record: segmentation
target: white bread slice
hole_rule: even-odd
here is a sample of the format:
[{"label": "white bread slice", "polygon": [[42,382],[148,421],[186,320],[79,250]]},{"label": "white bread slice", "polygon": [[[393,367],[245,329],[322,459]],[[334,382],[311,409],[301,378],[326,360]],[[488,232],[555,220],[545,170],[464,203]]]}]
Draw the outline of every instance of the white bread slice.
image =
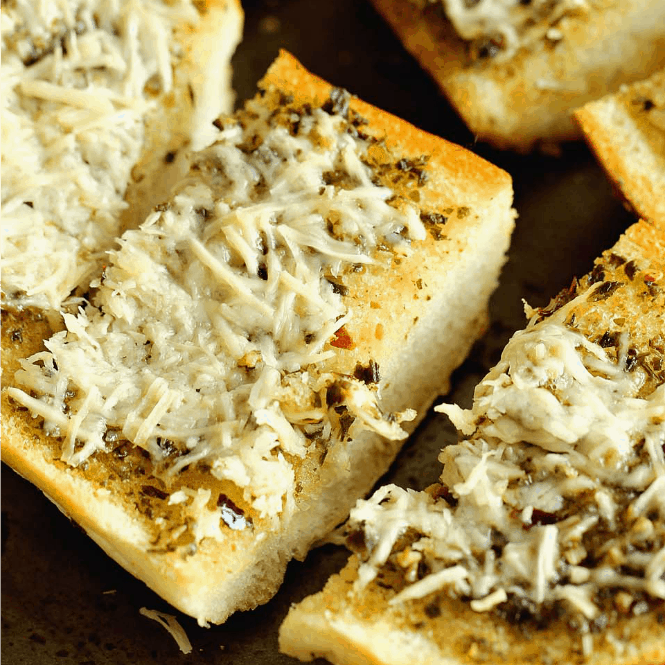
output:
[{"label": "white bread slice", "polygon": [[[303,456],[282,451],[271,459],[292,469],[294,492],[286,493],[281,514],[266,501],[278,491],[212,475],[209,466],[191,464],[170,478],[144,449],[119,437],[74,467],[62,461],[62,441],[46,435],[39,418],[32,418],[25,403],[55,419],[65,440],[75,427],[94,428],[94,422],[67,421],[11,387],[20,359],[40,350],[50,333],[46,322],[28,312],[3,313],[3,460],[39,487],[113,557],[180,610],[197,618],[201,624],[223,622],[231,613],[265,603],[278,589],[288,559],[304,557],[310,546],[346,517],[356,498],[365,495],[391,462],[400,446],[397,424],[385,419],[369,404],[373,426],[389,435],[389,440],[369,429],[342,422],[355,398],[379,395],[384,411],[417,410],[412,429],[438,394],[448,389],[449,377],[486,325],[488,297],[496,286],[514,222],[510,176],[464,149],[420,131],[403,121],[347,95],[305,71],[295,59],[283,52],[261,82],[259,95],[239,115],[241,126],[231,119],[219,120],[227,140],[193,156],[192,172],[178,189],[182,194],[215,184],[221,197],[196,210],[197,219],[211,225],[221,210],[244,216],[249,208],[235,205],[223,185],[230,162],[218,161],[217,152],[227,150],[242,125],[247,127],[239,152],[277,164],[253,133],[267,113],[277,131],[296,139],[305,123],[343,122],[346,132],[335,135],[310,133],[321,145],[301,150],[300,158],[315,159],[337,139],[367,141],[366,166],[351,165],[313,178],[304,173],[303,191],[323,202],[342,198],[357,185],[344,169],[370,169],[376,182],[389,186],[396,198],[390,215],[411,213],[410,223],[425,233],[407,243],[400,234],[371,252],[376,262],[339,270],[336,279],[339,302],[320,284],[321,296],[346,308],[345,323],[326,324],[322,345],[326,360],[307,366],[309,373],[337,377],[315,408],[333,429],[329,439],[314,440]],[[112,253],[100,282],[114,282],[113,289],[102,286],[93,302],[110,301],[128,286],[121,281],[123,249]],[[157,244],[161,227],[184,199],[176,197],[150,217],[143,230],[125,233],[125,246],[152,233]],[[164,254],[169,270],[154,263],[141,280],[175,269],[170,260],[185,255],[180,247]],[[257,351],[245,354],[233,371],[251,373],[253,366],[266,367]],[[117,332],[115,314],[95,314],[89,305],[87,321],[112,320],[109,331]],[[164,307],[163,321],[158,314],[153,325],[168,325],[182,314]],[[330,218],[331,233],[349,220]],[[211,367],[225,359],[223,353],[204,362]],[[89,334],[69,331],[72,342]],[[78,443],[64,455],[80,455]],[[287,323],[295,326],[299,316],[290,313]],[[367,408],[355,405],[360,418],[366,416]],[[277,472],[271,480],[275,486],[284,479]],[[248,272],[238,279],[244,284],[253,276]],[[259,178],[257,193],[269,186]],[[268,285],[273,270],[268,253]],[[250,453],[260,439],[246,443]],[[234,310],[239,318],[251,308]],[[377,382],[375,392],[362,386]],[[263,198],[268,206],[277,193]],[[239,264],[230,253],[229,267]],[[225,268],[206,258],[221,273]],[[295,158],[283,168],[297,167]]]},{"label": "white bread slice", "polygon": [[[386,0],[371,0],[374,6],[390,25],[407,49],[429,73],[477,138],[500,148],[511,148],[525,153],[540,144],[548,147],[581,136],[570,115],[573,109],[618,89],[620,85],[648,77],[665,64],[665,5],[659,0],[629,0],[619,3],[609,0],[596,2],[510,3],[488,0],[478,2]],[[491,16],[506,13],[505,6],[513,6],[521,15],[544,13],[529,30],[537,36],[505,58],[491,39],[472,44],[459,37],[444,13],[442,3],[459,6],[462,14],[488,14],[490,27],[495,21]]]},{"label": "white bread slice", "polygon": [[56,3],[7,3],[2,6],[2,60],[3,260],[2,307],[33,306],[57,311],[75,289],[86,292],[90,278],[124,229],[137,226],[187,170],[186,151],[208,145],[219,131],[210,123],[233,108],[230,59],[242,35],[243,15],[239,0],[116,2],[111,4],[97,0],[68,0]]},{"label": "white bread slice", "polygon": [[648,79],[626,86],[615,93],[588,104],[575,111],[574,116],[581,128],[587,141],[618,191],[639,216],[648,219],[665,219],[665,70],[661,70]]},{"label": "white bread slice", "polygon": [[[292,607],[280,630],[280,650],[305,662],[321,656],[336,664],[391,665],[414,663],[445,665],[502,662],[512,665],[578,664],[631,665],[662,662],[665,658],[662,549],[665,544],[665,513],[661,497],[640,517],[663,481],[665,430],[665,374],[663,367],[665,316],[665,226],[642,221],[630,227],[624,236],[598,260],[592,272],[556,297],[547,308],[534,311],[530,327],[514,336],[499,364],[476,389],[473,413],[449,406],[445,408],[468,438],[462,444],[444,448],[442,482],[422,492],[406,492],[392,485],[379,490],[371,501],[360,502],[352,512],[347,543],[355,552],[344,570],[330,578],[323,591]],[[628,381],[636,381],[608,415],[616,431],[625,431],[644,465],[646,490],[634,486],[628,502],[620,502],[614,518],[600,507],[594,515],[598,526],[568,545],[558,535],[558,544],[571,563],[556,571],[567,578],[567,592],[577,584],[578,612],[560,607],[540,614],[529,594],[536,592],[542,575],[545,598],[553,586],[545,545],[521,553],[513,563],[528,576],[519,583],[528,591],[521,605],[490,584],[472,602],[475,592],[442,582],[444,577],[481,584],[484,578],[456,574],[469,569],[463,543],[477,535],[478,513],[471,510],[474,501],[483,515],[495,515],[498,508],[492,498],[502,480],[501,465],[526,461],[532,474],[523,489],[551,481],[557,472],[572,485],[581,477],[563,453],[547,453],[556,448],[569,451],[558,437],[571,425],[545,396],[548,377],[572,410],[576,403],[569,388],[586,380],[555,368],[582,356],[578,350],[567,359],[564,345],[550,345],[547,336],[554,329],[572,331],[603,364],[595,365],[595,385],[622,395]],[[526,514],[518,501],[507,506],[519,536],[507,542],[503,526],[487,527],[488,547],[478,553],[480,569],[489,576],[508,567],[508,545],[557,533],[562,509],[572,525],[577,511],[587,510],[595,477],[566,507]],[[581,456],[600,421],[597,391],[585,389],[578,414],[591,432],[569,440]],[[609,585],[604,601],[586,593],[584,575],[594,575],[593,557],[600,553],[604,578],[620,567],[628,586]],[[633,537],[636,523],[653,529],[640,546],[642,571],[630,572],[624,556],[634,550],[616,546],[616,538]],[[634,459],[624,465],[608,454],[601,466],[609,479],[605,499],[636,466]],[[524,382],[515,401],[491,402],[502,386],[510,386],[509,374],[514,385]],[[620,420],[630,408],[650,408],[649,415],[628,425]],[[466,516],[457,533],[442,517],[463,508]],[[474,458],[478,465],[457,461],[476,444],[488,455]],[[446,550],[457,554],[438,571],[432,553]],[[499,457],[492,456],[498,430],[508,443]],[[539,365],[547,369],[534,391],[523,392],[537,374]],[[599,436],[587,451],[592,455],[612,438]],[[537,458],[553,462],[549,475],[535,464]],[[601,613],[581,601],[584,597],[603,604]],[[539,446],[522,443],[526,439],[546,446],[543,457],[537,457]],[[484,461],[497,465],[487,477],[482,470]],[[537,506],[547,498],[545,492],[532,499]],[[641,585],[653,584],[650,594],[640,591]],[[537,557],[538,566],[531,568],[532,557]],[[617,367],[611,374],[600,368]],[[483,493],[494,481],[496,489]]]}]

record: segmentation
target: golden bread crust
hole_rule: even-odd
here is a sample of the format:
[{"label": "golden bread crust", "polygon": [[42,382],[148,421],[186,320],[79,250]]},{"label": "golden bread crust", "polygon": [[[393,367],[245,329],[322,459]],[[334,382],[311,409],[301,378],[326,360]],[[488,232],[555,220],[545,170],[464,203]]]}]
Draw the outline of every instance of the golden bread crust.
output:
[{"label": "golden bread crust", "polygon": [[626,87],[612,95],[590,103],[575,111],[575,119],[579,124],[587,141],[619,193],[640,216],[647,219],[665,219],[665,69],[650,78]]}]

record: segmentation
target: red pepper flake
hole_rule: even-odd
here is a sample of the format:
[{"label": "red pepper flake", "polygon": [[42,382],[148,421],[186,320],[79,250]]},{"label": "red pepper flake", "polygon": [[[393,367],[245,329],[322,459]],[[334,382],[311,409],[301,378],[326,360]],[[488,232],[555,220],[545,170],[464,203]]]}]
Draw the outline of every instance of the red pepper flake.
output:
[{"label": "red pepper flake", "polygon": [[344,326],[342,326],[334,333],[334,337],[331,342],[330,341],[331,346],[343,349],[347,349],[349,350],[355,348],[355,345],[352,340],[349,334],[346,330]]},{"label": "red pepper flake", "polygon": [[650,275],[645,275],[644,277],[644,281],[649,283],[653,283],[656,281],[655,277],[654,277]]}]

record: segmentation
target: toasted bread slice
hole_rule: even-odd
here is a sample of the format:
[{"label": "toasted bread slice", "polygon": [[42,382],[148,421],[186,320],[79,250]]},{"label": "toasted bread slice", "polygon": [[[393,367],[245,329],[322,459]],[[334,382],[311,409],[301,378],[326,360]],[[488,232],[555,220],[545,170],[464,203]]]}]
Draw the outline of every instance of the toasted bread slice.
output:
[{"label": "toasted bread slice", "polygon": [[665,219],[665,70],[661,70],[648,79],[623,87],[617,92],[577,109],[574,114],[584,133],[585,138],[622,196],[641,217],[648,219]]},{"label": "toasted bread slice", "polygon": [[[395,0],[372,0],[375,7],[391,26],[406,48],[429,73],[477,137],[496,146],[525,152],[540,144],[551,145],[580,137],[580,132],[570,115],[573,109],[618,89],[619,85],[648,77],[665,63],[665,6],[658,0],[631,0],[621,3],[605,0],[600,2],[506,3],[484,0],[470,3],[453,0],[439,0],[435,2]],[[444,5],[464,22],[459,31],[471,40],[461,38],[444,12]]]},{"label": "toasted bread slice", "polygon": [[278,589],[288,559],[304,556],[310,546],[346,517],[356,498],[364,495],[390,464],[407,432],[414,428],[486,325],[488,297],[496,286],[514,222],[510,176],[480,158],[361,101],[307,73],[294,58],[283,52],[260,84],[259,95],[233,118],[219,119],[223,139],[193,156],[191,170],[167,203],[158,206],[139,230],[126,232],[98,280],[91,304],[77,316],[65,316],[65,330],[50,338],[46,323],[28,312],[3,313],[3,459],[39,487],[113,557],[175,606],[204,623],[224,621],[232,612],[265,603]]},{"label": "toasted bread slice", "polygon": [[635,225],[597,261],[593,271],[540,310],[532,310],[530,325],[511,339],[499,363],[477,387],[472,411],[440,406],[467,436],[460,444],[443,448],[441,482],[420,493],[388,485],[352,509],[346,542],[356,552],[341,573],[332,577],[323,591],[292,607],[280,630],[280,648],[286,653],[306,661],[321,655],[334,663],[427,664],[450,665],[487,662],[628,665],[663,662],[665,511],[660,493],[665,476],[665,374],[663,366],[665,318],[665,226],[642,221]]},{"label": "toasted bread slice", "polygon": [[2,87],[3,249],[2,308],[37,307],[57,311],[75,289],[81,294],[124,228],[137,226],[187,170],[186,151],[208,145],[219,131],[210,123],[233,108],[230,59],[242,34],[243,15],[239,0],[119,2],[110,4],[93,0],[72,0],[54,4],[7,3],[2,6]]}]

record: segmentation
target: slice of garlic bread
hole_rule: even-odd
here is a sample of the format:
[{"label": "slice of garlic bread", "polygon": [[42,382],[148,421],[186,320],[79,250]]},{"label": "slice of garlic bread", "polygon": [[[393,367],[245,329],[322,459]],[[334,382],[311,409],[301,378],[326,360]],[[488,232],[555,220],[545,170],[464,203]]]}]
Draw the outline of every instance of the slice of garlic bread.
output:
[{"label": "slice of garlic bread", "polygon": [[570,116],[573,109],[618,89],[620,85],[645,78],[665,65],[665,4],[658,0],[625,0],[620,3],[610,0],[566,0],[522,2],[501,0],[372,0],[375,7],[390,25],[407,49],[433,78],[477,138],[499,147],[525,152],[540,144],[550,145],[581,137],[579,129]]},{"label": "slice of garlic bread", "polygon": [[465,663],[633,665],[665,661],[665,605],[665,360],[665,226],[642,221],[635,225],[597,261],[591,273],[560,294],[546,308],[530,311],[529,326],[512,337],[498,364],[476,388],[472,410],[465,411],[453,405],[441,406],[464,435],[459,444],[443,448],[441,482],[420,493],[388,485],[350,511],[347,543],[355,552],[345,570],[331,578],[324,590],[293,607],[280,629],[282,651],[306,661],[320,655],[335,663],[427,664],[454,665]]},{"label": "slice of garlic bread", "polygon": [[665,219],[665,70],[661,70],[648,79],[621,88],[618,92],[588,104],[575,111],[574,115],[594,153],[621,195],[640,216],[647,219]]},{"label": "slice of garlic bread", "polygon": [[111,3],[95,0],[70,0],[54,3],[2,3],[2,177],[3,245],[2,308],[38,307],[56,312],[75,290],[80,296],[125,227],[136,227],[154,205],[167,196],[171,186],[187,169],[185,152],[209,144],[218,132],[212,123],[221,112],[229,113],[233,106],[230,59],[241,36],[243,14],[238,0],[189,1],[127,0]]},{"label": "slice of garlic bread", "polygon": [[3,314],[3,459],[37,485],[112,556],[178,608],[201,622],[223,622],[230,613],[266,602],[278,589],[288,559],[304,556],[310,546],[346,517],[355,500],[368,492],[437,395],[447,390],[450,375],[486,325],[488,297],[496,286],[514,222],[511,179],[506,173],[461,148],[420,131],[309,74],[284,52],[266,73],[257,96],[232,118],[219,119],[220,141],[192,156],[191,169],[167,202],[159,205],[138,230],[126,231],[94,283],[90,303],[76,315],[65,314],[63,330],[48,338],[30,312]]}]

